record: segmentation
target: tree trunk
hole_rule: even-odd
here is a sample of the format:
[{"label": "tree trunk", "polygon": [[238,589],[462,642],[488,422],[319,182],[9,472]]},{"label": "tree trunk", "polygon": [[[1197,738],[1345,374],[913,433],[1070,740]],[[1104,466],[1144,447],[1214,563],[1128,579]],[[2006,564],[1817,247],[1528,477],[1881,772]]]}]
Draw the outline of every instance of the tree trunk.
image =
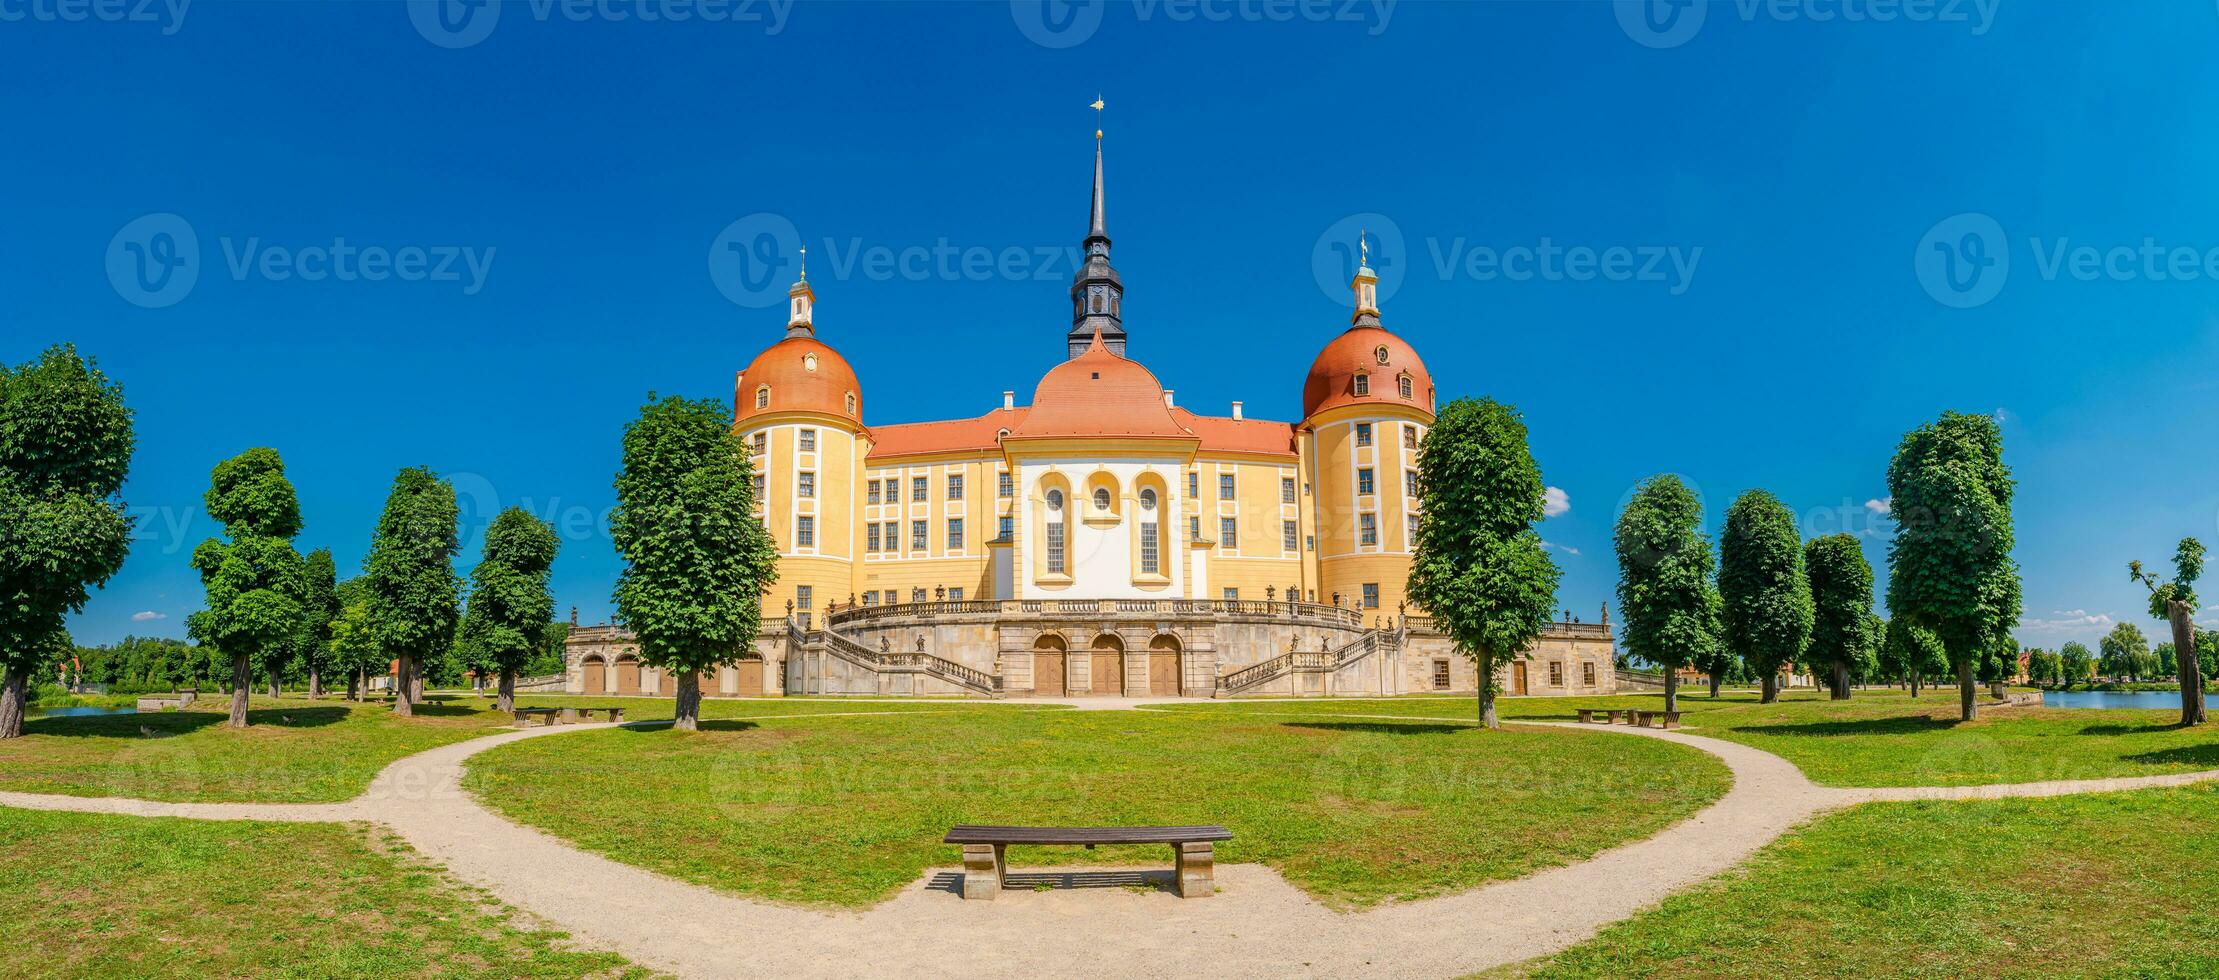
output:
[{"label": "tree trunk", "polygon": [[701,700],[697,672],[688,671],[679,674],[676,698],[675,731],[698,731],[698,715]]},{"label": "tree trunk", "polygon": [[1761,683],[1760,703],[1765,704],[1775,703],[1778,699],[1779,687],[1779,674],[1775,671],[1769,671],[1764,674]]},{"label": "tree trunk", "polygon": [[1967,658],[1958,664],[1958,678],[1960,690],[1961,721],[1974,721],[1977,716],[1977,681],[1975,668],[1971,659]]},{"label": "tree trunk", "polygon": [[1678,711],[1677,700],[1678,682],[1677,669],[1668,667],[1664,674],[1664,710],[1669,713]]},{"label": "tree trunk", "polygon": [[394,712],[398,716],[413,717],[415,700],[414,677],[415,665],[412,657],[404,655],[397,658],[397,665],[394,680],[395,695]]},{"label": "tree trunk", "polygon": [[497,695],[497,710],[504,715],[512,713],[514,709],[514,685],[515,673],[513,669],[504,667],[500,670]]},{"label": "tree trunk", "polygon": [[322,689],[320,668],[312,664],[309,669],[308,684],[308,698],[313,699],[320,699],[323,693]]},{"label": "tree trunk", "polygon": [[27,675],[17,670],[10,668],[0,673],[0,739],[20,737],[27,708]]},{"label": "tree trunk", "polygon": [[1497,709],[1494,685],[1483,680],[1478,691],[1478,707],[1479,723],[1484,729],[1499,730],[1501,726]]},{"label": "tree trunk", "polygon": [[1708,677],[1710,699],[1714,700],[1719,699],[1722,680],[1719,674],[1715,673],[1710,673]]},{"label": "tree trunk", "polygon": [[2193,611],[2187,604],[2177,601],[2168,601],[2168,613],[2175,647],[2181,687],[2182,705],[2181,726],[2201,725],[2206,719],[2206,713],[2199,653],[2196,646],[2196,631],[2192,619]]},{"label": "tree trunk", "polygon": [[268,696],[273,700],[281,697],[281,676],[279,667],[274,665],[267,668]]},{"label": "tree trunk", "polygon": [[251,668],[248,657],[242,653],[233,656],[233,674],[229,721],[230,727],[239,728],[248,727],[248,710],[249,694],[253,684]]},{"label": "tree trunk", "polygon": [[347,674],[348,690],[348,699],[359,703],[363,698],[363,690],[364,684],[363,669],[359,667]]},{"label": "tree trunk", "polygon": [[1848,663],[1844,661],[1836,660],[1833,665],[1833,687],[1832,700],[1851,700],[1851,694]]}]

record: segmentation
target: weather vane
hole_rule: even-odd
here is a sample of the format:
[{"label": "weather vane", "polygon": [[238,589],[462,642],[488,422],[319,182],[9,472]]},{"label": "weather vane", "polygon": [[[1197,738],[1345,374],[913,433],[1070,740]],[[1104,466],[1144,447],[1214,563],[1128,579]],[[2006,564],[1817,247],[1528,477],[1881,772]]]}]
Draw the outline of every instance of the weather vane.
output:
[{"label": "weather vane", "polygon": [[1101,127],[1101,115],[1102,111],[1105,107],[1105,103],[1098,92],[1097,98],[1089,107],[1097,111],[1097,130],[1096,135],[1098,140],[1102,139],[1103,133]]},{"label": "weather vane", "polygon": [[799,261],[800,269],[798,278],[802,281],[806,281],[806,244],[799,247]]},{"label": "weather vane", "polygon": [[1359,230],[1359,245],[1361,257],[1360,261],[1360,265],[1368,267],[1368,228]]}]

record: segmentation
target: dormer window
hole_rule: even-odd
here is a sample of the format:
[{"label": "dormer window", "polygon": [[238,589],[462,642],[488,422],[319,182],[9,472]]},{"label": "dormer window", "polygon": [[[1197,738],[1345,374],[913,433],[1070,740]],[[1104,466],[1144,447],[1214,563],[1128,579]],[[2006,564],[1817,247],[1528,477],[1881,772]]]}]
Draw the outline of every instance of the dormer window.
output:
[{"label": "dormer window", "polygon": [[1398,393],[1400,398],[1407,400],[1413,398],[1413,382],[1409,375],[1405,374],[1398,377]]},{"label": "dormer window", "polygon": [[[844,405],[846,413],[852,416],[857,413],[857,399],[854,393],[850,392],[845,395]],[[1405,386],[1407,389],[1407,381],[1405,381]]]},{"label": "dormer window", "polygon": [[755,408],[759,410],[763,409],[767,407],[770,399],[770,388],[768,385],[758,386],[755,395]]},{"label": "dormer window", "polygon": [[1369,387],[1368,374],[1358,372],[1353,379],[1353,393],[1358,396],[1364,396],[1369,394]]}]

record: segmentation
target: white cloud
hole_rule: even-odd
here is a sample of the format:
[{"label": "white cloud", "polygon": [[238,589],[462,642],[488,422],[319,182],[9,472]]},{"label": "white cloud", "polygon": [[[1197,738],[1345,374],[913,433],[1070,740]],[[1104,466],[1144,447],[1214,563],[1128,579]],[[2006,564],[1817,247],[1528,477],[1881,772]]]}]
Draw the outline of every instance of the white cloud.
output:
[{"label": "white cloud", "polygon": [[1892,497],[1868,499],[1863,505],[1866,510],[1877,516],[1887,516],[1892,510]]},{"label": "white cloud", "polygon": [[150,610],[135,613],[129,618],[135,622],[142,622],[163,620],[169,618],[166,614]]},{"label": "white cloud", "polygon": [[2019,629],[2030,631],[2082,631],[2113,626],[2114,618],[2106,613],[2091,613],[2082,609],[2067,610],[2052,610],[2051,618],[2021,617]]},{"label": "white cloud", "polygon": [[1572,556],[1580,556],[1581,552],[1579,548],[1557,544],[1543,540],[1542,545],[1544,549],[1561,551]]},{"label": "white cloud", "polygon": [[1565,491],[1558,487],[1550,486],[1545,488],[1544,503],[1544,517],[1553,517],[1568,512],[1571,506],[1568,495]]}]

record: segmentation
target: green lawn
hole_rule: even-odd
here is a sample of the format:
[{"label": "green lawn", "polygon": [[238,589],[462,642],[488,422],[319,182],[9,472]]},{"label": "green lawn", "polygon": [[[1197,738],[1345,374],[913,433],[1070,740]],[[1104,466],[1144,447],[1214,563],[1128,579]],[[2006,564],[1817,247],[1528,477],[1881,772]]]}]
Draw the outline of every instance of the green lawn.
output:
[{"label": "green lawn", "polygon": [[1501,972],[1542,977],[1954,977],[1971,976],[2210,977],[2219,973],[2219,863],[2219,788],[2203,788],[2007,801],[1871,804],[1823,819],[1772,844],[1744,867],[1618,925],[1556,957]]},{"label": "green lawn", "polygon": [[[1762,705],[1754,692],[1726,692],[1717,700],[1683,691],[1680,703],[1686,730],[1754,746],[1790,759],[1817,783],[1840,786],[1963,785],[2164,774],[2219,768],[2219,724],[2184,730],[2172,726],[2177,713],[2162,711],[1982,707],[1978,721],[1960,723],[1955,689],[1931,691],[1916,699],[1894,689],[1857,690],[1849,702],[1833,702],[1817,692],[1790,692],[1774,705]],[[1466,718],[1476,713],[1472,698],[1418,698],[1216,702],[1174,706],[1159,710],[1285,717],[1373,714],[1415,718]],[[1661,707],[1661,693],[1584,698],[1507,698],[1497,702],[1505,720],[1573,720],[1580,707]]]},{"label": "green lawn", "polygon": [[503,977],[644,976],[615,954],[582,952],[481,894],[453,882],[397,845],[370,837],[364,828],[334,824],[230,823],[0,810],[0,958],[11,977],[223,976],[338,977],[498,976]]},{"label": "green lawn", "polygon": [[[22,738],[0,741],[0,790],[193,802],[340,802],[360,794],[379,770],[402,756],[505,729],[512,719],[492,711],[492,698],[435,696],[410,719],[394,717],[388,704],[357,704],[335,699],[252,699],[249,729],[227,727],[228,700],[220,695],[176,711],[136,714],[31,718]],[[945,702],[839,702],[772,699],[715,699],[705,702],[705,718],[854,711],[910,711],[948,708]],[[523,705],[623,704],[629,720],[669,719],[675,707],[670,699],[527,696],[518,698]]]},{"label": "green lawn", "polygon": [[[957,864],[957,850],[939,840],[952,823],[1131,824],[1223,823],[1237,835],[1219,851],[1224,862],[1266,862],[1323,901],[1343,907],[1442,894],[1574,861],[1674,823],[1722,794],[1729,778],[1722,764],[1695,750],[1654,741],[1527,729],[1483,734],[1464,724],[1229,716],[1158,712],[1018,712],[942,705],[943,714],[711,722],[699,733],[617,730],[519,742],[473,758],[465,785],[505,815],[624,861],[734,892],[799,903],[862,906],[884,899],[931,867]],[[1017,867],[1088,863],[1170,865],[1167,848],[1016,849]]]}]

